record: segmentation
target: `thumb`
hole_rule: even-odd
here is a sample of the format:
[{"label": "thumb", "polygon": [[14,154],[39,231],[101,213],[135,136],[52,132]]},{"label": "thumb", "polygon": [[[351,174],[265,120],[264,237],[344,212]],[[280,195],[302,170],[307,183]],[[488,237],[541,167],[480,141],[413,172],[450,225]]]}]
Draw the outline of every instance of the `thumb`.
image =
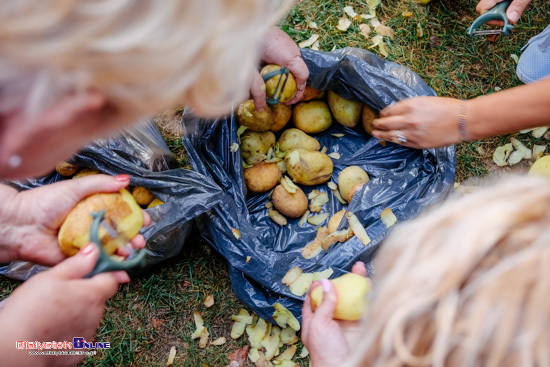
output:
[{"label": "thumb", "polygon": [[332,283],[327,279],[322,279],[321,284],[323,291],[323,299],[321,304],[315,312],[315,317],[320,317],[324,319],[333,319],[334,314],[337,302],[337,293]]},{"label": "thumb", "polygon": [[516,24],[519,19],[526,8],[531,1],[532,0],[514,0],[509,7],[507,11],[507,16],[511,23]]},{"label": "thumb", "polygon": [[56,276],[67,279],[78,279],[82,278],[91,272],[97,261],[99,254],[99,250],[95,244],[90,243],[83,248],[74,256],[67,259],[60,263],[51,270]]}]

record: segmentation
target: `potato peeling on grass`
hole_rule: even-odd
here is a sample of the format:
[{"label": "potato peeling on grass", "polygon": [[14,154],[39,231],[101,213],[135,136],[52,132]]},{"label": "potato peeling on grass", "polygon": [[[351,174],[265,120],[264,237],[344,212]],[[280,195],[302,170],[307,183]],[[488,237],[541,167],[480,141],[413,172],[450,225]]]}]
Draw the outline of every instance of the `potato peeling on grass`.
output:
[{"label": "potato peeling on grass", "polygon": [[210,345],[212,345],[217,346],[222,345],[226,343],[226,339],[225,337],[221,337],[211,342],[210,341]]},{"label": "potato peeling on grass", "polygon": [[396,217],[390,208],[385,208],[381,213],[381,219],[387,228],[389,228],[394,225],[397,221]]},{"label": "potato peeling on grass", "polygon": [[298,47],[301,48],[306,48],[312,46],[319,38],[320,37],[319,34],[313,34],[309,39],[298,43]]},{"label": "potato peeling on grass", "polygon": [[493,155],[493,159],[494,163],[501,167],[508,165],[508,159],[510,155],[513,150],[513,146],[511,143],[505,144],[507,145],[497,147],[494,152]]},{"label": "potato peeling on grass", "polygon": [[280,335],[281,341],[284,345],[291,345],[297,343],[299,340],[295,330],[288,326],[282,330]]},{"label": "potato peeling on grass", "polygon": [[345,14],[344,16],[343,14],[342,18],[339,19],[338,23],[339,24],[335,27],[339,30],[343,32],[347,31],[350,26],[351,26],[352,23]]},{"label": "potato peeling on grass", "polygon": [[[239,322],[235,322],[233,325],[231,332],[231,338],[236,339],[240,337],[244,334],[247,324],[245,323]],[[238,315],[232,315],[235,316],[250,316],[249,312],[246,310],[241,308]]]},{"label": "potato peeling on grass", "polygon": [[532,155],[531,150],[527,148],[524,144],[517,139],[513,137],[510,140],[513,146],[516,150],[521,152],[523,158],[527,159],[531,159]]},{"label": "potato peeling on grass", "polygon": [[302,350],[299,356],[301,357],[299,358],[304,358],[308,356],[309,354],[309,352],[305,346],[304,347],[303,345]]},{"label": "potato peeling on grass", "polygon": [[232,315],[231,318],[233,321],[243,323],[249,325],[253,323],[253,318],[251,315],[245,314],[241,314],[237,315]]},{"label": "potato peeling on grass", "polygon": [[313,242],[304,247],[301,252],[303,257],[306,259],[310,259],[316,256],[321,252],[322,248],[322,243],[325,238],[329,235],[328,228],[326,227],[321,227],[317,232],[316,237]]},{"label": "potato peeling on grass", "polygon": [[256,363],[259,359],[259,353],[258,348],[252,348],[249,350],[248,357],[252,363]]},{"label": "potato peeling on grass", "polygon": [[367,246],[370,242],[371,241],[365,229],[361,223],[360,222],[356,215],[349,211],[346,215],[349,224],[351,229],[355,235],[363,244],[363,245]]},{"label": "potato peeling on grass", "polygon": [[170,350],[168,359],[166,363],[166,366],[172,365],[174,361],[176,354],[176,347],[174,346],[172,346]]},{"label": "potato peeling on grass", "polygon": [[293,282],[297,280],[302,273],[302,271],[300,267],[296,266],[296,267],[291,268],[285,275],[282,280],[282,283],[288,286],[290,286]]},{"label": "potato peeling on grass", "polygon": [[214,297],[213,295],[208,295],[204,301],[204,305],[208,308],[214,305],[215,301],[214,302]]},{"label": "potato peeling on grass", "polygon": [[512,166],[518,163],[524,158],[524,154],[522,151],[516,150],[510,154],[510,155],[508,159],[508,165]]},{"label": "potato peeling on grass", "polygon": [[536,160],[535,161],[542,157],[546,149],[546,146],[544,145],[533,145],[532,152],[532,159]]},{"label": "potato peeling on grass", "polygon": [[297,349],[297,346],[295,345],[291,345],[282,353],[278,355],[275,359],[275,361],[280,361],[278,362],[286,361],[290,361],[293,359]]},{"label": "potato peeling on grass", "polygon": [[533,129],[531,133],[534,138],[539,138],[543,136],[545,134],[549,127],[541,127]]}]

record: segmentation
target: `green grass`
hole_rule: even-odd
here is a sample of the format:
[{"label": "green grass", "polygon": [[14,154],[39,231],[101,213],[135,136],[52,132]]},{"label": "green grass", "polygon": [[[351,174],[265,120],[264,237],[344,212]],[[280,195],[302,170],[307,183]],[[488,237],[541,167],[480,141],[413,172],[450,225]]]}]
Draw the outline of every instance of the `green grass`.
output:
[{"label": "green grass", "polygon": [[[98,331],[97,341],[111,341],[112,349],[84,362],[85,366],[160,366],[165,364],[171,346],[177,346],[176,366],[227,366],[227,354],[245,344],[243,339],[233,341],[229,336],[231,326],[230,315],[237,312],[242,305],[232,293],[225,260],[211,250],[194,231],[188,240],[185,248],[179,256],[162,264],[155,270],[132,280],[131,284],[122,286],[119,291],[108,303],[103,321]],[[422,77],[440,96],[470,98],[521,84],[515,75],[515,64],[510,55],[519,55],[521,48],[531,36],[542,30],[550,21],[550,3],[543,1],[534,2],[512,33],[492,44],[484,38],[469,39],[464,33],[476,16],[475,9],[476,0],[434,0],[429,6],[422,6],[412,1],[385,0],[379,10],[380,18],[396,30],[396,38],[388,42],[389,60],[408,66]],[[348,46],[366,48],[372,44],[360,34],[357,21],[344,33],[335,28],[344,6],[353,5],[357,13],[365,13],[366,1],[301,0],[282,22],[282,28],[297,42],[307,39],[314,33],[320,33],[320,48],[325,51]],[[481,141],[459,144],[457,148],[457,181],[472,180],[510,170],[496,167],[491,158],[495,147],[507,141],[508,137],[497,137]],[[181,166],[188,167],[188,162],[180,140],[177,125],[181,109],[157,116],[167,143],[174,152]],[[224,345],[199,349],[197,341],[189,338],[194,329],[192,310],[201,311],[213,339],[224,335],[229,341]],[[20,282],[1,278],[0,283],[0,297],[6,297]],[[519,135],[520,140],[530,147],[533,143],[548,144],[545,139],[534,139],[527,135]],[[215,304],[209,309],[202,303],[210,293],[215,296]],[[319,30],[308,29],[308,21],[315,21],[320,26]],[[415,15],[407,19],[402,16],[403,11],[411,11]],[[513,169],[524,170],[529,166],[525,163]],[[419,24],[424,35],[419,36],[417,32]],[[299,361],[305,367],[307,361]]]}]

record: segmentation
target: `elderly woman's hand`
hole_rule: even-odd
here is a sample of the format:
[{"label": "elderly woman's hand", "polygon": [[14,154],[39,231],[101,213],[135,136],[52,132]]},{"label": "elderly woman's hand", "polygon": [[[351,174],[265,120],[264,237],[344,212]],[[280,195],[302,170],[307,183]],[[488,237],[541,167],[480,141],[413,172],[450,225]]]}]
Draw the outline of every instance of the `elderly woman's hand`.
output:
[{"label": "elderly woman's hand", "polygon": [[[100,192],[115,192],[129,185],[129,176],[123,175],[113,177],[105,175],[92,175],[74,180],[66,180],[38,188],[17,193],[12,189],[4,186],[0,187],[0,195],[4,202],[0,212],[0,233],[4,234],[0,240],[0,261],[4,262],[16,260],[24,260],[50,266],[57,264],[66,258],[59,247],[57,238],[58,230],[72,208],[83,199],[92,194]],[[141,248],[145,246],[145,239],[139,235],[132,239],[132,247]],[[151,221],[150,217],[144,211],[144,225],[149,225]]]},{"label": "elderly woman's hand", "polygon": [[[303,305],[302,314],[302,329],[301,338],[303,343],[308,349],[313,367],[329,367],[342,365],[350,356],[350,350],[349,345],[354,343],[360,335],[359,321],[337,321],[333,319],[337,300],[337,294],[335,289],[331,282],[325,279],[321,282],[317,282],[313,283],[309,290]],[[324,294],[322,303],[314,313],[311,307],[311,293],[317,286],[322,286]],[[364,263],[358,262],[352,267],[352,272],[362,276],[366,276],[366,269]]]},{"label": "elderly woman's hand", "polygon": [[[285,104],[294,104],[300,99],[305,89],[307,80],[309,76],[309,71],[301,56],[300,49],[292,39],[283,31],[278,26],[273,26],[268,32],[264,38],[261,53],[261,61],[267,64],[275,64],[284,66],[289,69],[296,79],[297,87],[297,94],[293,99]],[[265,84],[260,74],[256,73],[255,78],[251,87],[251,91],[255,104],[256,109],[261,110],[266,106]]]},{"label": "elderly woman's hand", "polygon": [[[49,270],[34,276],[14,291],[7,301],[6,306],[0,312],[0,353],[2,357],[2,365],[20,366],[65,365],[73,365],[79,362],[84,356],[44,356],[40,359],[26,350],[16,349],[16,341],[62,342],[67,341],[72,342],[74,337],[82,337],[88,342],[94,341],[95,332],[100,322],[106,302],[116,291],[119,283],[126,283],[130,280],[124,271],[98,274],[88,279],[81,279],[91,271],[97,260],[99,252],[95,245],[88,245],[75,255]],[[97,342],[109,342],[109,339],[101,339]]]}]

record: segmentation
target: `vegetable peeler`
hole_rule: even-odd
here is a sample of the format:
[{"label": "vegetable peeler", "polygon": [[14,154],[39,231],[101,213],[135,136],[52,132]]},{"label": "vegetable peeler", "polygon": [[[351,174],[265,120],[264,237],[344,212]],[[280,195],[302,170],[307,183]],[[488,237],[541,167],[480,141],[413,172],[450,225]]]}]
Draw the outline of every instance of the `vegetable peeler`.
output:
[{"label": "vegetable peeler", "polygon": [[277,105],[280,101],[281,96],[284,89],[286,85],[290,71],[286,67],[282,66],[279,70],[275,70],[271,72],[267,73],[262,76],[265,83],[266,82],[277,75],[281,75],[277,84],[273,98],[266,98],[266,101],[269,106]]},{"label": "vegetable peeler", "polygon": [[142,267],[144,264],[144,258],[147,252],[143,249],[139,250],[136,256],[130,260],[120,261],[113,260],[103,249],[103,247],[99,238],[99,226],[104,226],[111,238],[116,238],[117,232],[107,224],[103,220],[105,213],[105,208],[99,211],[90,213],[93,219],[90,229],[90,241],[94,243],[99,249],[100,253],[96,264],[91,272],[85,278],[90,278],[95,275],[104,272],[109,272],[123,270],[129,270],[138,267]]},{"label": "vegetable peeler", "polygon": [[[506,14],[506,11],[513,0],[504,0],[498,4],[490,10],[480,16],[474,21],[470,27],[467,32],[470,37],[482,35],[491,35],[500,34],[507,35],[514,26],[510,24]],[[475,30],[481,26],[481,25],[494,20],[499,20],[504,22],[504,26],[500,29],[486,30],[477,31],[479,30]]]}]

